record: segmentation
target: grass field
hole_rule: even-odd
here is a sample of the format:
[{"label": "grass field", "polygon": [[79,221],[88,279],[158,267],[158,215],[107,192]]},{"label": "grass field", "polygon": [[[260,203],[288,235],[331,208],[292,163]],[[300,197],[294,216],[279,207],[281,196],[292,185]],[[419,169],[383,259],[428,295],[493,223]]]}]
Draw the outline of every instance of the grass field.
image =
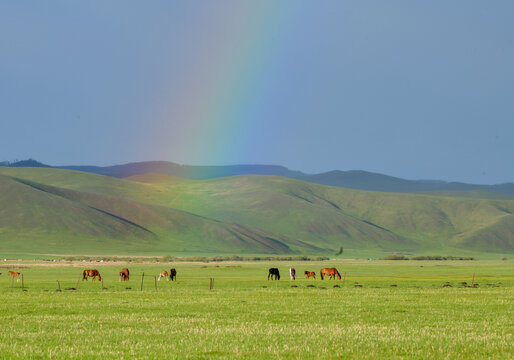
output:
[{"label": "grass field", "polygon": [[[322,262],[273,263],[255,262],[211,263],[176,263],[178,282],[159,281],[156,291],[154,276],[172,265],[76,263],[3,262],[0,277],[0,353],[2,358],[168,358],[282,358],[291,359],[366,358],[441,359],[514,358],[514,261],[388,261],[339,260]],[[345,281],[305,280],[302,272],[331,266],[336,266],[346,277]],[[62,288],[74,287],[83,268],[98,268],[104,279],[103,286],[98,282],[80,282],[77,291],[67,290],[56,292],[58,278]],[[23,292],[18,282],[12,290],[10,278],[6,275],[8,266],[14,266],[22,272],[27,291]],[[280,281],[266,281],[269,266],[278,266],[283,277]],[[120,284],[117,274],[124,265],[131,269],[131,281]],[[298,280],[293,282],[287,277],[290,264],[297,268]],[[462,287],[461,282],[472,283],[474,273],[478,288]],[[141,275],[145,272],[144,290],[140,291]],[[215,279],[213,291],[209,290],[210,277]],[[452,287],[441,287],[448,282]]]}]

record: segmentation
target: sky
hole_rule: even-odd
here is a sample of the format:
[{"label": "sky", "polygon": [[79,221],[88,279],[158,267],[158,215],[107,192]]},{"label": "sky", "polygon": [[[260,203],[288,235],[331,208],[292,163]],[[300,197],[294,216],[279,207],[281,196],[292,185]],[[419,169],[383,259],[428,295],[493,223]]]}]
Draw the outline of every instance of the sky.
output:
[{"label": "sky", "polygon": [[488,184],[514,181],[514,2],[510,0],[357,1],[329,0],[318,2],[297,0],[143,1],[61,1],[0,1],[0,161],[31,158],[53,165],[109,165],[148,160],[164,160],[193,165],[275,164],[310,173],[338,170],[365,170],[411,179],[436,179]]}]

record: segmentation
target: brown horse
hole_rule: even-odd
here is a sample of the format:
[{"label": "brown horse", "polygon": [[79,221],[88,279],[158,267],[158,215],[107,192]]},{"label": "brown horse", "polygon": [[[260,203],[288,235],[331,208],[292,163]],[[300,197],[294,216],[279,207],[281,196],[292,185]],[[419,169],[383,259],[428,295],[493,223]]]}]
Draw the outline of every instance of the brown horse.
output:
[{"label": "brown horse", "polygon": [[158,281],[160,281],[162,277],[165,277],[167,281],[169,281],[168,272],[166,271],[164,271],[160,273]]},{"label": "brown horse", "polygon": [[87,269],[83,271],[83,282],[84,280],[88,281],[88,277],[93,277],[93,281],[95,280],[98,275],[98,280],[101,281],[102,279],[100,274],[98,270],[94,269]]},{"label": "brown horse", "polygon": [[315,272],[312,272],[306,271],[304,272],[308,280],[311,276],[312,277],[315,279]]},{"label": "brown horse", "polygon": [[327,275],[330,276],[330,279],[335,279],[336,275],[339,281],[340,279],[341,281],[341,276],[337,270],[336,268],[322,268],[320,272],[322,281],[324,279],[324,275],[327,276]]},{"label": "brown horse", "polygon": [[172,281],[176,280],[176,270],[175,268],[171,268],[170,271],[169,276]]},{"label": "brown horse", "polygon": [[20,272],[16,272],[10,271],[8,272],[10,276],[11,274],[11,278],[14,279],[15,277],[17,278],[17,282],[19,281],[20,277]]},{"label": "brown horse", "polygon": [[123,268],[121,272],[119,273],[120,279],[120,281],[129,281],[129,272],[128,268]]}]

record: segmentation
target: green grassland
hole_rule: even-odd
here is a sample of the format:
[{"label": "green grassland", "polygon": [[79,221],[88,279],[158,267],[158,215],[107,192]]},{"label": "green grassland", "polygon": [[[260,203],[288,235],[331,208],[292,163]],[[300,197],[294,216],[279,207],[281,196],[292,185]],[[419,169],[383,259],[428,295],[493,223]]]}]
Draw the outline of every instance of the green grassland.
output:
[{"label": "green grassland", "polygon": [[[404,359],[506,359],[514,357],[514,261],[383,261],[339,260],[320,262],[256,262],[148,264],[109,264],[76,262],[52,264],[26,261],[16,264],[11,261],[3,262],[0,277],[0,352],[2,358],[111,359],[145,358],[190,359],[267,358],[304,359],[372,359],[381,358]],[[344,281],[305,280],[302,272],[336,266],[344,277]],[[78,290],[64,290],[75,286],[83,268],[98,268],[102,274],[104,291],[100,282],[79,282]],[[160,281],[155,289],[154,275],[172,266],[177,269],[178,280],[174,282]],[[22,273],[27,292],[22,291],[20,281],[13,289],[5,267],[13,267]],[[282,275],[281,281],[266,281],[267,267],[278,266]],[[131,281],[118,282],[118,271],[126,265],[131,269]],[[292,265],[297,269],[298,281],[288,280],[288,268]],[[478,288],[462,287],[461,282],[474,282]],[[215,278],[214,290],[209,290],[209,278]],[[144,290],[140,291],[142,272],[145,273]],[[63,291],[56,292],[58,279]]]},{"label": "green grassland", "polygon": [[361,191],[319,185],[276,176],[238,176],[197,181],[156,174],[147,174],[120,179],[75,171],[43,168],[0,168],[0,254],[223,254],[333,254],[341,247],[359,252],[384,254],[394,252],[422,254],[465,255],[497,259],[514,252],[514,200],[484,199],[416,194],[402,194]]}]

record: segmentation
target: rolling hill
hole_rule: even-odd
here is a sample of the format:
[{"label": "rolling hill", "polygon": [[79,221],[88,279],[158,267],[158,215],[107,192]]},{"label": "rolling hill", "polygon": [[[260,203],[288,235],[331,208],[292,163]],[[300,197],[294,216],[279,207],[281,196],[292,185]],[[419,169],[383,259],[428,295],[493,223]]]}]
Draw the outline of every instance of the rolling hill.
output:
[{"label": "rolling hill", "polygon": [[514,251],[514,201],[408,194],[369,192],[320,185],[278,176],[248,175],[202,180],[193,180],[160,174],[138,174],[123,179],[76,171],[47,168],[28,168],[0,167],[0,252],[135,254],[206,253],[215,254],[330,254],[340,247],[369,250],[409,252],[473,251],[502,253]]}]

